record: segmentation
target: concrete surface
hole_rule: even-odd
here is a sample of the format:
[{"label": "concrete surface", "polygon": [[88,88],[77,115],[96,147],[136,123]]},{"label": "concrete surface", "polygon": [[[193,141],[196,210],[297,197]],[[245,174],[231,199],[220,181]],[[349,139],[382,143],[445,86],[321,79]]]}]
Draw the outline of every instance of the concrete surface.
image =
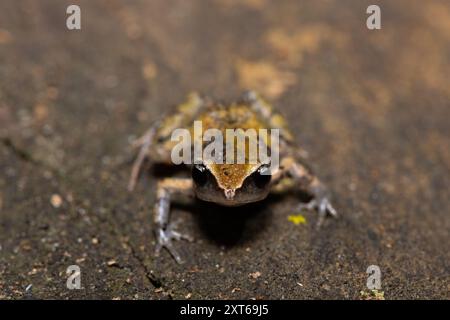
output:
[{"label": "concrete surface", "polygon": [[[379,265],[382,275],[382,293],[385,299],[449,299],[450,109],[450,6],[448,1],[376,1],[382,8],[382,30],[371,31],[366,28],[366,7],[374,1],[270,1],[266,0],[158,1],[60,1],[4,0],[0,2],[0,298],[211,299],[283,299],[367,299],[367,266]],[[298,142],[308,151],[311,164],[333,193],[334,202],[341,215],[339,220],[328,219],[320,232],[314,231],[315,213],[304,213],[306,224],[296,225],[288,220],[298,202],[295,196],[273,197],[258,205],[226,210],[202,204],[176,206],[173,217],[182,220],[181,230],[194,234],[196,242],[175,244],[188,262],[178,266],[165,251],[159,259],[154,259],[151,214],[156,176],[162,175],[151,170],[141,178],[135,194],[125,191],[132,157],[128,144],[160,114],[181,101],[191,89],[225,100],[236,99],[245,88],[256,89],[274,103],[288,118]],[[68,31],[65,26],[66,7],[75,2],[82,8],[82,31]],[[82,290],[66,289],[66,267],[80,265]]]}]

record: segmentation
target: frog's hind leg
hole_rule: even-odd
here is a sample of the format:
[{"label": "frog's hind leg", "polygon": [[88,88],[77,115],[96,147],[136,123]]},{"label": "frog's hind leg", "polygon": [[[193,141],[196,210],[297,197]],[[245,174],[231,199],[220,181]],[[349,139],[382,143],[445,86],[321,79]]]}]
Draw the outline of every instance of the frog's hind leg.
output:
[{"label": "frog's hind leg", "polygon": [[298,147],[294,147],[294,140],[293,136],[283,115],[275,111],[273,107],[266,101],[255,91],[248,91],[244,93],[242,98],[243,102],[249,104],[253,111],[257,113],[269,127],[268,129],[279,129],[280,137],[280,149],[288,149],[293,152],[294,156],[299,157],[305,159],[308,157],[308,153],[303,149]]},{"label": "frog's hind leg", "polygon": [[133,191],[143,164],[146,159],[149,159],[153,161],[170,163],[170,148],[167,147],[170,143],[171,136],[173,129],[188,127],[200,110],[206,106],[205,100],[196,93],[194,92],[188,95],[187,101],[179,105],[175,114],[162,118],[154,123],[146,133],[135,141],[133,142],[132,147],[139,148],[139,152],[133,164],[128,186],[128,190]]},{"label": "frog's hind leg", "polygon": [[327,214],[331,215],[333,217],[337,217],[337,212],[330,202],[329,194],[324,186],[316,176],[312,174],[311,170],[291,157],[286,157],[281,161],[279,169],[275,171],[272,177],[272,182],[275,186],[287,178],[293,180],[295,188],[305,191],[313,197],[308,203],[303,203],[299,205],[298,209],[317,210],[319,216],[317,222],[316,227],[319,228],[322,224]]},{"label": "frog's hind leg", "polygon": [[137,156],[133,164],[129,181],[128,188],[129,191],[133,191],[135,187],[141,168],[145,160],[149,155],[152,144],[159,122],[157,122],[149,129],[148,129],[146,133],[135,141],[133,143],[132,147],[136,148],[140,148]]}]

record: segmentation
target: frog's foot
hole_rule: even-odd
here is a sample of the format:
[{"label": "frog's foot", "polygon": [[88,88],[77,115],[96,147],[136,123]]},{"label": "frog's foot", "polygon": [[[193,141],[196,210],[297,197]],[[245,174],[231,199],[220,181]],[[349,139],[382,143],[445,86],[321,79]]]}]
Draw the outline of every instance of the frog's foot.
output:
[{"label": "frog's foot", "polygon": [[307,210],[317,210],[319,216],[316,224],[316,228],[319,229],[328,213],[331,217],[337,217],[337,212],[326,197],[323,197],[319,199],[313,199],[306,203],[303,203],[299,205],[298,210],[306,209]]},{"label": "frog's foot", "polygon": [[164,229],[160,228],[156,231],[156,235],[157,241],[155,249],[155,256],[159,256],[162,248],[165,248],[171,255],[175,259],[177,263],[181,264],[184,262],[183,260],[173,245],[173,240],[185,240],[191,242],[194,240],[190,235],[183,234],[173,229],[176,224],[173,224]]}]

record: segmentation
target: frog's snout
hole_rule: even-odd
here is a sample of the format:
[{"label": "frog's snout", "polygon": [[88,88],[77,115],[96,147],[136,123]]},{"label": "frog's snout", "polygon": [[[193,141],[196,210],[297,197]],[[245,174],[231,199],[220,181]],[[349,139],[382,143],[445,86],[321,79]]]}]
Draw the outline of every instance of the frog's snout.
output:
[{"label": "frog's snout", "polygon": [[224,192],[225,196],[227,200],[232,200],[234,198],[235,194],[235,189],[225,189]]}]

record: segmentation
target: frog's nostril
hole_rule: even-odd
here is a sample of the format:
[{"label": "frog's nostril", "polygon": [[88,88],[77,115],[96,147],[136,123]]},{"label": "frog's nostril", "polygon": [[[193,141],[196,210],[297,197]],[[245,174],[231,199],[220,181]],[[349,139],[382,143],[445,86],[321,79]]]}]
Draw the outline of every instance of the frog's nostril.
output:
[{"label": "frog's nostril", "polygon": [[234,198],[235,194],[235,190],[233,189],[225,189],[224,191],[226,199],[228,200],[232,200]]}]

